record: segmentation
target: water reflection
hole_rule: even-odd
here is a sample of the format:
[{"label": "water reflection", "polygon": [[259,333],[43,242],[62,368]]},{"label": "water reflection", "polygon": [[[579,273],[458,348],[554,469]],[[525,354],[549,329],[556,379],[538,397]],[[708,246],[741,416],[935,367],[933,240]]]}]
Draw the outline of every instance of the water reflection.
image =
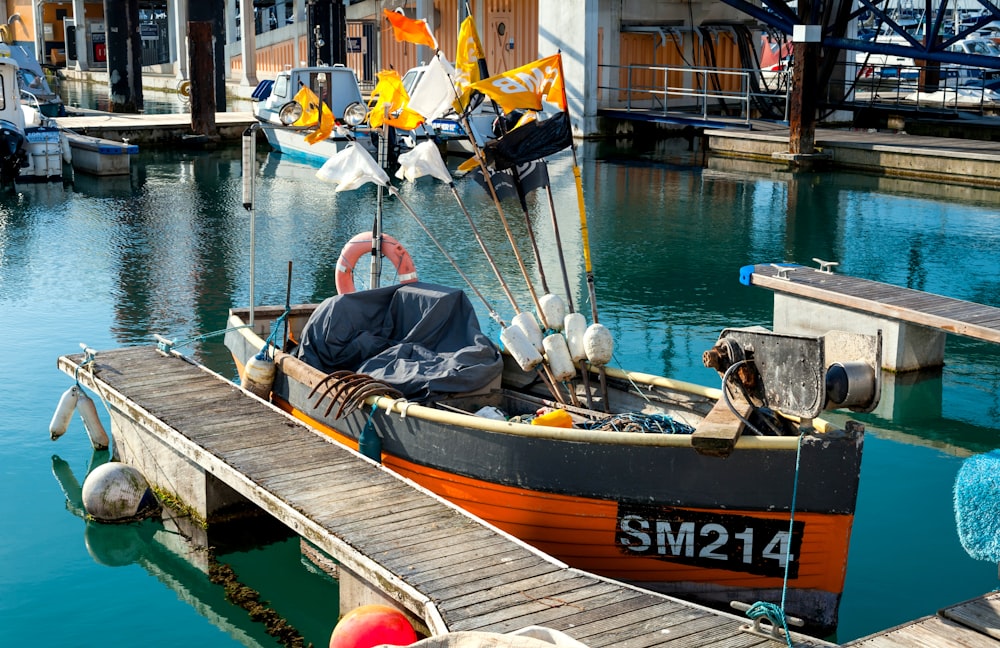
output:
[{"label": "water reflection", "polygon": [[[711,158],[702,166],[698,151],[682,151],[668,160],[608,158],[597,145],[580,148],[599,315],[616,337],[614,364],[716,386],[719,376],[701,366],[701,355],[726,327],[771,324],[772,293],[738,284],[738,269],[745,264],[789,260],[810,264],[813,257],[840,262],[838,272],[996,305],[1000,289],[995,256],[1000,244],[997,191],[847,174],[792,173],[773,166]],[[37,345],[76,322],[96,322],[110,332],[107,345],[150,344],[153,332],[190,343],[182,348],[225,376],[235,372],[221,338],[228,308],[249,301],[249,213],[242,207],[240,150],[226,147],[214,152],[140,151],[129,177],[110,181],[79,177],[71,183],[28,187],[0,198],[0,303],[19,307],[17,338]],[[948,340],[943,371],[910,384],[901,375],[886,409],[862,417],[869,429],[847,589],[841,611],[842,639],[853,638],[924,614],[993,587],[996,573],[951,552],[954,535],[951,494],[958,456],[996,446],[1000,404],[1000,354],[994,346],[953,337]],[[317,302],[333,294],[337,255],[348,238],[373,226],[374,187],[336,194],[315,179],[315,169],[283,158],[261,147],[256,208],[256,302],[284,304],[289,260],[293,262],[291,302]],[[399,190],[500,313],[509,319],[508,303],[447,187],[424,178]],[[576,309],[590,312],[570,156],[559,155],[550,162],[557,216]],[[521,304],[531,303],[505,234],[484,191],[469,177],[455,185]],[[386,200],[385,230],[404,243],[415,259],[421,278],[450,285],[465,285],[411,218],[394,200]],[[186,567],[147,549],[161,543],[158,527],[151,539],[140,529],[106,559],[151,565],[165,582],[175,570],[187,591],[198,591],[194,576],[184,584]],[[527,204],[550,285],[560,266],[546,197],[535,193]],[[515,202],[507,215],[533,279],[541,275],[527,244],[527,227]],[[276,558],[246,551],[227,557],[242,575]],[[926,538],[933,536],[942,577],[912,568],[927,556]],[[259,590],[283,590],[282,574],[261,574]],[[885,537],[896,538],[892,557],[885,554]],[[191,595],[201,601],[222,595],[213,591]],[[306,635],[325,642],[322,629]],[[329,600],[318,592],[310,605]]]},{"label": "water reflection", "polygon": [[[296,629],[317,645],[326,642],[337,618],[337,583],[301,558],[299,540],[275,523],[254,524],[252,531],[230,529],[217,535],[208,544],[200,527],[183,518],[169,517],[125,524],[104,524],[88,519],[83,505],[81,484],[66,461],[55,454],[52,458],[52,472],[66,499],[66,509],[84,522],[84,542],[88,553],[95,562],[106,567],[122,568],[137,564],[177,594],[178,599],[189,605],[215,626],[247,647],[277,645],[258,617],[254,618],[229,599],[224,583],[215,583],[209,578],[210,564],[209,549],[239,577],[238,584],[252,588],[266,583],[266,607],[287,615],[282,630],[285,636],[297,636]],[[109,460],[107,451],[93,452],[86,473]],[[275,577],[277,570],[283,577]]]}]

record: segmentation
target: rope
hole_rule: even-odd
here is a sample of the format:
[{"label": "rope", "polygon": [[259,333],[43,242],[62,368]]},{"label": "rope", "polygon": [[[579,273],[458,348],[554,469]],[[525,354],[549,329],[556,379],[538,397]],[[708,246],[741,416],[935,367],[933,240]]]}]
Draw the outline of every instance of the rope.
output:
[{"label": "rope", "polygon": [[165,339],[158,336],[157,349],[164,353],[168,353],[176,347],[186,346],[192,343],[213,337],[219,335],[223,335],[228,332],[251,327],[248,325],[241,325],[207,333],[178,341]]},{"label": "rope", "polygon": [[752,620],[757,621],[762,618],[766,618],[775,628],[782,627],[784,631],[787,644],[789,648],[793,648],[783,608],[773,603],[758,601],[751,606],[745,613]]},{"label": "rope", "polygon": [[695,430],[690,425],[677,421],[665,414],[645,414],[636,412],[617,414],[581,425],[584,429],[621,432],[655,433],[666,434],[690,434]]},{"label": "rope", "polygon": [[746,616],[755,621],[765,617],[776,629],[779,625],[783,628],[788,648],[793,648],[789,630],[785,616],[785,608],[790,564],[792,558],[790,554],[791,550],[799,479],[802,441],[803,435],[799,434],[798,439],[792,497],[790,515],[788,537],[789,541],[786,546],[785,561],[781,601],[780,606],[773,603],[761,601],[755,602],[746,612]]}]

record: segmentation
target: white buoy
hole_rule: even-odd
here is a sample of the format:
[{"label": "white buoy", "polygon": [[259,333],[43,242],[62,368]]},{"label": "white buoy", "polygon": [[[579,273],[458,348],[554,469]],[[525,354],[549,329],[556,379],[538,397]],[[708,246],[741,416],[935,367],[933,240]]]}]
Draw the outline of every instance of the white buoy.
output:
[{"label": "white buoy", "polygon": [[80,391],[77,385],[73,385],[63,393],[56,408],[49,427],[50,438],[54,441],[64,434],[67,430],[77,403]]},{"label": "white buoy", "polygon": [[79,413],[92,444],[94,450],[104,450],[108,448],[109,444],[109,438],[100,420],[94,401],[82,390],[80,390],[79,397],[76,405],[76,409]]},{"label": "white buoy", "polygon": [[86,512],[98,521],[107,522],[125,522],[143,518],[158,510],[159,504],[146,479],[136,468],[117,462],[109,462],[95,468],[85,479],[82,490],[82,499]]},{"label": "white buoy", "polygon": [[523,331],[518,327],[510,326],[502,330],[500,337],[504,346],[523,371],[531,371],[542,362],[542,356],[527,338]]},{"label": "white buoy", "polygon": [[265,357],[263,351],[250,358],[245,367],[242,386],[247,390],[265,400],[269,400],[276,372],[276,367],[272,358]]},{"label": "white buoy", "polygon": [[561,297],[550,293],[542,296],[539,300],[540,313],[543,323],[549,328],[558,331],[562,329],[564,320],[566,313],[566,307],[565,303]]},{"label": "white buoy", "polygon": [[525,311],[517,314],[512,318],[511,327],[519,328],[525,335],[525,336],[540,355],[543,350],[541,330],[535,316],[530,312]]},{"label": "white buoy", "polygon": [[586,331],[584,337],[584,345],[588,360],[593,366],[604,366],[611,360],[613,353],[613,339],[609,329],[598,322],[589,326]]},{"label": "white buoy", "polygon": [[564,331],[570,355],[573,361],[576,362],[586,359],[587,356],[584,344],[584,338],[587,326],[584,316],[580,313],[570,313],[565,316],[564,321]]},{"label": "white buoy", "polygon": [[547,336],[543,339],[543,344],[545,351],[545,358],[552,372],[554,379],[558,382],[562,382],[570,379],[574,377],[576,373],[576,369],[569,352],[565,338],[559,333],[554,333]]}]

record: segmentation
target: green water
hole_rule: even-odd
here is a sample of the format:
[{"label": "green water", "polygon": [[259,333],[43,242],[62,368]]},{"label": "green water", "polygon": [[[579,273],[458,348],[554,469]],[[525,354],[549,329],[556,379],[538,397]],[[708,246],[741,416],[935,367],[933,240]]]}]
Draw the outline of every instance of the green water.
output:
[{"label": "green water", "polygon": [[[79,419],[58,442],[49,441],[47,427],[59,396],[73,381],[54,367],[58,356],[79,351],[80,342],[98,350],[151,342],[154,333],[192,342],[182,348],[225,375],[235,374],[220,337],[194,338],[224,328],[227,308],[248,302],[250,214],[241,205],[240,151],[227,149],[210,153],[144,152],[134,159],[131,177],[101,180],[80,176],[68,184],[27,185],[0,197],[0,366],[5,417],[0,418],[0,511],[5,537],[0,552],[0,645],[277,645],[179,552],[177,539],[153,522],[121,528],[85,524],[62,488],[84,478],[93,454]],[[840,272],[1000,306],[1000,194],[990,190],[828,173],[795,175],[769,167],[700,158],[683,150],[650,150],[642,159],[626,159],[613,147],[586,146],[581,153],[599,316],[616,336],[615,364],[716,386],[718,377],[701,366],[701,354],[726,326],[770,325],[771,293],[738,285],[738,268],[751,262],[839,260]],[[861,416],[868,426],[861,486],[837,640],[845,641],[922,616],[997,587],[997,565],[968,558],[957,537],[951,488],[964,457],[1000,446],[995,420],[1000,408],[1000,353],[992,346],[950,337],[943,372],[896,392],[893,412]],[[351,235],[371,228],[376,193],[372,187],[336,194],[313,178],[314,170],[261,151],[256,210],[256,302],[284,303],[288,261],[293,261],[292,302],[317,301],[331,294],[338,251]],[[336,585],[301,560],[297,539],[218,556],[315,645],[326,645],[337,615]],[[509,320],[510,310],[447,188],[423,179],[400,191],[496,309]],[[554,196],[576,308],[589,312],[569,156],[553,160]],[[422,279],[462,286],[460,277],[398,203],[386,202],[386,231],[408,246]],[[455,184],[511,284],[520,285],[518,268],[495,215],[478,185],[465,178]],[[547,201],[539,193],[529,203],[549,286],[561,292]],[[506,213],[519,241],[526,241],[525,220],[514,203]],[[542,279],[526,245],[522,248],[534,281]]]}]

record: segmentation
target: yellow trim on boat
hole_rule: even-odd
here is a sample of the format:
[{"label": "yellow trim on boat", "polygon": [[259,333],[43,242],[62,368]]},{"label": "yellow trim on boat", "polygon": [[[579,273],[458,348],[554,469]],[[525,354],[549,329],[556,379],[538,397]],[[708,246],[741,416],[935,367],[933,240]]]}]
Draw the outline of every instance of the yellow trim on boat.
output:
[{"label": "yellow trim on boat", "polygon": [[[374,405],[384,410],[442,424],[468,427],[496,433],[572,442],[659,447],[692,447],[692,437],[688,434],[653,434],[574,429],[501,421],[443,410],[383,396],[370,396],[364,402],[369,407]],[[618,378],[689,393],[698,396],[717,399],[721,397],[721,390],[649,374],[606,367],[608,375]],[[794,450],[799,442],[797,436],[741,436],[734,448],[740,450]],[[252,347],[259,349],[266,343],[257,333],[247,328],[241,328],[238,332],[246,338]],[[823,419],[814,419],[813,426],[819,432],[828,432],[836,429]],[[237,315],[230,315],[229,326],[233,328],[242,327],[245,323]],[[787,417],[796,422],[800,422],[795,417]],[[276,356],[281,352],[275,349]]]}]

